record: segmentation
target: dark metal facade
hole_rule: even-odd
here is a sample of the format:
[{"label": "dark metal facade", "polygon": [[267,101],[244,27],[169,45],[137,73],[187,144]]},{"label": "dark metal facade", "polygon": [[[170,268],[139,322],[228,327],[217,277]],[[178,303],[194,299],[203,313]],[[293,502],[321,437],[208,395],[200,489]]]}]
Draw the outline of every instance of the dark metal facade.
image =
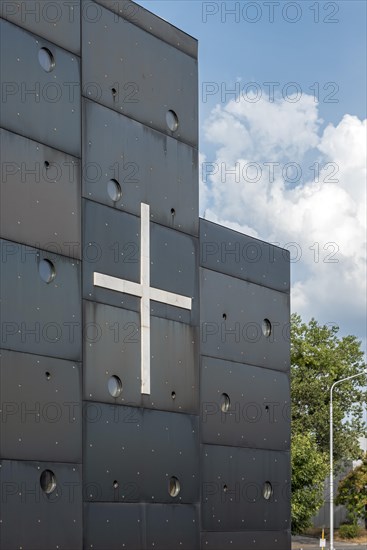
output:
[{"label": "dark metal facade", "polygon": [[[1,550],[30,549],[171,550],[228,549],[285,550],[290,547],[289,255],[286,251],[198,218],[198,108],[197,41],[129,0],[79,0],[63,2],[4,0],[1,4],[1,181],[0,256],[1,260],[0,423],[0,546]],[[146,287],[142,254],[141,203],[149,205],[149,282],[155,292],[150,300],[149,354],[150,393],[142,393],[142,365],[147,347],[140,291]],[[96,272],[128,283],[118,291],[96,285]],[[180,300],[191,298],[191,307],[183,307]],[[178,298],[170,304],[167,293]]]},{"label": "dark metal facade", "polygon": [[202,548],[222,549],[233,548],[239,549],[260,548],[267,549],[290,548],[290,412],[289,357],[289,257],[287,251],[200,219],[200,328],[201,332],[200,393],[202,454],[201,539]]}]

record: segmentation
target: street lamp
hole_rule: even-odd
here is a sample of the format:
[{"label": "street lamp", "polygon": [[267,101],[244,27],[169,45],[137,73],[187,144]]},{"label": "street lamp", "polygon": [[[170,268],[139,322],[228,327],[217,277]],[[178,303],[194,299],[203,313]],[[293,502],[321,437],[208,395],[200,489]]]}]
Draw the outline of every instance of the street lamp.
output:
[{"label": "street lamp", "polygon": [[333,390],[336,385],[348,380],[367,374],[367,368],[361,372],[357,374],[338,380],[331,385],[330,392],[330,550],[334,550],[334,505],[334,491],[333,468],[333,400]]}]

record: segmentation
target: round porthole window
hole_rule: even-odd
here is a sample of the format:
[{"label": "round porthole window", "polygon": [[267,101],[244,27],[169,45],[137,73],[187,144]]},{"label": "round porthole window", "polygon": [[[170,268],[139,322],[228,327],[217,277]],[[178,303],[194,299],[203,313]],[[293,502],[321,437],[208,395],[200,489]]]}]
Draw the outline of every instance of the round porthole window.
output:
[{"label": "round porthole window", "polygon": [[41,488],[44,493],[49,494],[53,492],[56,488],[57,482],[56,484],[56,479],[55,475],[52,471],[47,469],[42,472],[40,478],[40,484]]},{"label": "round porthole window", "polygon": [[170,478],[169,483],[169,493],[171,497],[177,497],[180,492],[181,489],[179,480],[175,477],[174,476]]},{"label": "round porthole window", "polygon": [[56,274],[56,270],[54,265],[51,261],[47,259],[44,259],[40,261],[38,269],[39,270],[39,274],[41,278],[44,282],[48,284],[52,282],[55,278]]},{"label": "round porthole window", "polygon": [[273,493],[273,489],[271,483],[267,481],[264,483],[263,492],[263,496],[265,500],[269,500],[271,497]]},{"label": "round porthole window", "polygon": [[109,197],[113,202],[117,202],[121,198],[122,194],[121,186],[120,185],[115,179],[112,179],[108,181],[107,186],[107,192]]},{"label": "round porthole window", "polygon": [[47,48],[41,48],[38,53],[38,59],[39,63],[43,70],[47,72],[51,72],[55,67],[55,61],[53,55],[49,49]]},{"label": "round porthole window", "polygon": [[174,132],[178,129],[179,123],[178,118],[176,114],[173,110],[169,110],[166,114],[166,123],[170,131]]},{"label": "round porthole window", "polygon": [[119,397],[122,392],[122,383],[119,377],[116,376],[112,376],[108,381],[108,390],[111,396],[115,398]]},{"label": "round porthole window", "polygon": [[221,408],[222,412],[226,413],[229,411],[230,407],[230,399],[228,395],[229,394],[223,393],[221,397]]},{"label": "round porthole window", "polygon": [[267,319],[264,319],[262,323],[262,331],[264,336],[268,338],[270,336],[272,328],[271,322]]}]

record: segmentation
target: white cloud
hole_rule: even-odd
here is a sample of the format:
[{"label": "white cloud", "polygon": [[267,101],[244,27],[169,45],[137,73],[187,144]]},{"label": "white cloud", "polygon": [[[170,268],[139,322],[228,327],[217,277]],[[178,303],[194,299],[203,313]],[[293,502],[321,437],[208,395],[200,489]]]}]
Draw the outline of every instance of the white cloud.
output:
[{"label": "white cloud", "polygon": [[217,106],[213,111],[205,128],[206,139],[223,145],[224,150],[236,151],[238,155],[251,155],[252,161],[272,155],[270,161],[275,161],[286,153],[293,161],[297,161],[308,149],[317,146],[319,139],[317,132],[321,121],[318,117],[317,104],[312,96],[303,95],[300,100],[294,103],[284,100],[271,102],[265,97],[254,103],[240,97],[236,100],[231,101],[223,107]]},{"label": "white cloud", "polygon": [[[293,264],[292,309],[307,318],[314,316],[321,322],[333,321],[338,323],[343,331],[364,335],[362,326],[365,318],[366,276],[366,122],[346,114],[337,126],[328,125],[322,133],[317,104],[313,97],[305,95],[295,104],[282,99],[271,102],[264,96],[257,104],[242,99],[215,108],[206,122],[204,130],[206,139],[216,146],[216,157],[210,166],[204,158],[201,211],[206,210],[206,218],[268,241],[278,242],[283,246],[292,241],[298,244],[291,248],[292,256],[302,255],[301,259]],[[299,178],[294,178],[296,168]],[[319,172],[316,178],[316,166]]]}]

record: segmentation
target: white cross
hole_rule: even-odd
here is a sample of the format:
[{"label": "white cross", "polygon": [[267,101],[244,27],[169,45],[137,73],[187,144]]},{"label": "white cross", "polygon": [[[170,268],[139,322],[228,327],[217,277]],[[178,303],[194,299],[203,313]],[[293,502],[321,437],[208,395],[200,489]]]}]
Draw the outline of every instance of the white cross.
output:
[{"label": "white cross", "polygon": [[94,272],[94,285],[100,287],[140,297],[141,342],[141,394],[150,394],[150,301],[152,300],[185,309],[191,310],[192,306],[192,298],[150,287],[150,220],[149,205],[141,203],[141,241],[140,264],[140,283],[125,280],[96,272]]}]

